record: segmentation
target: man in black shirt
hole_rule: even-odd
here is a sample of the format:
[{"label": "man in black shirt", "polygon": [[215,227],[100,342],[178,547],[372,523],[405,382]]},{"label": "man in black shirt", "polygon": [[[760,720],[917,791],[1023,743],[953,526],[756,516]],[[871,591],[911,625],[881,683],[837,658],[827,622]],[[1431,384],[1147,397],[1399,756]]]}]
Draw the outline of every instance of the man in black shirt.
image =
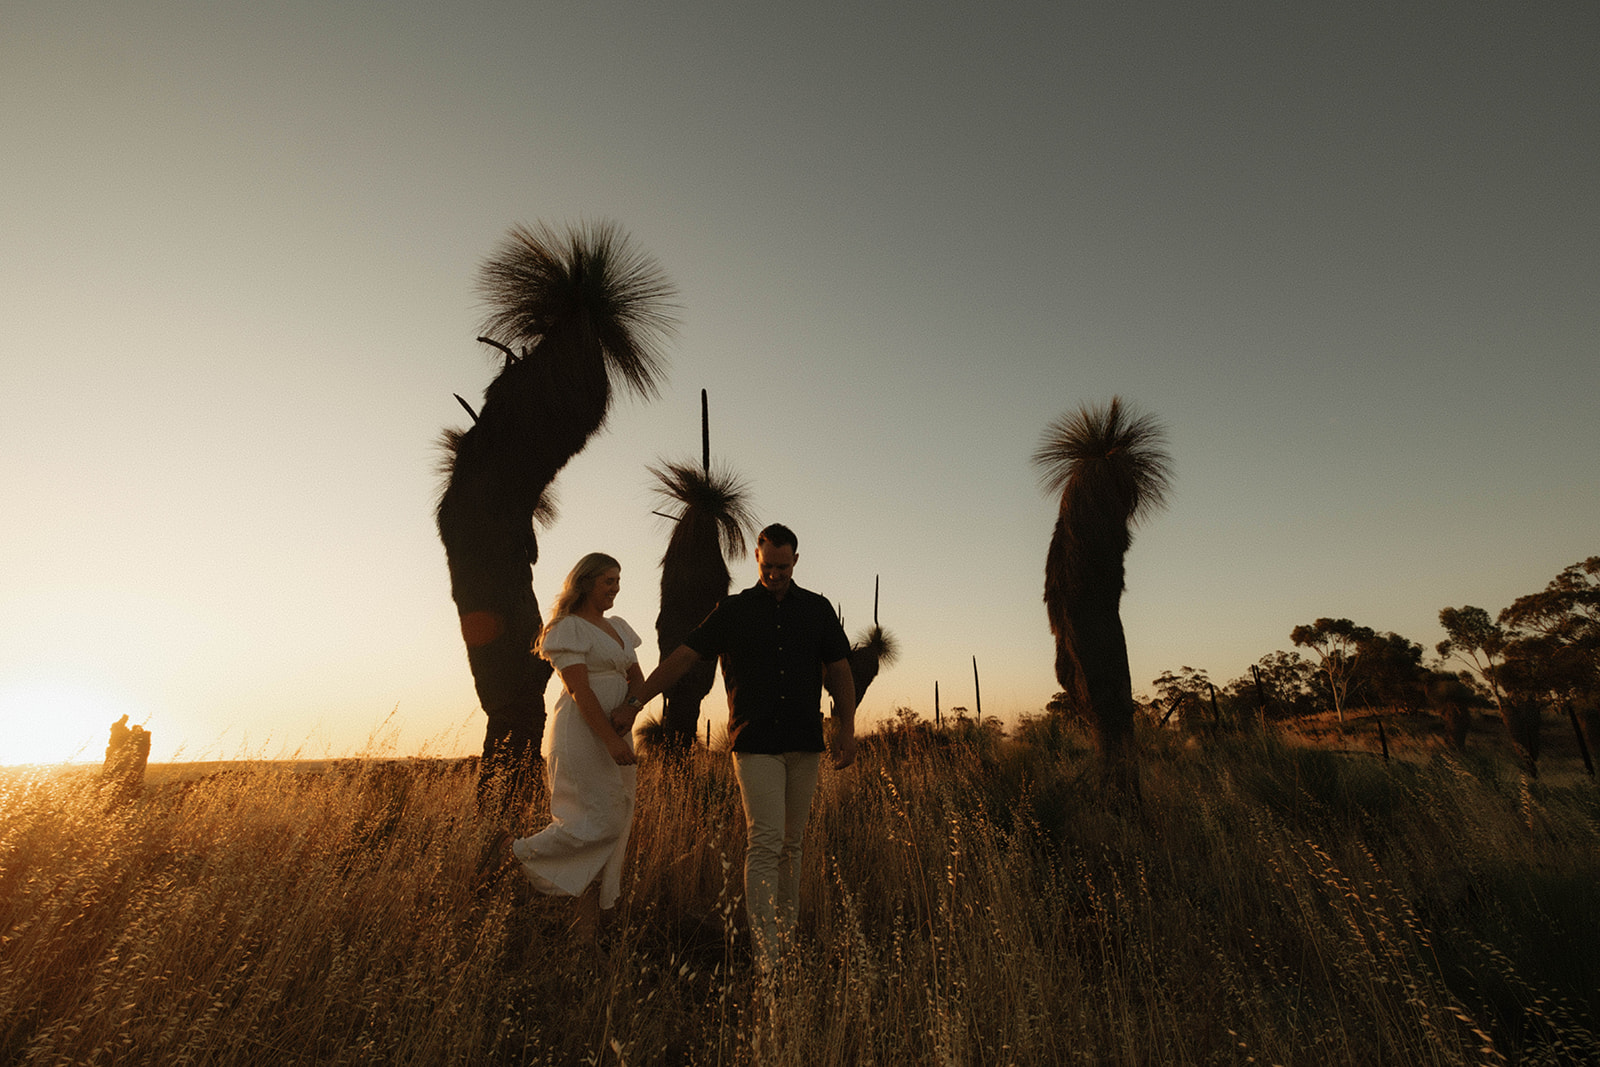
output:
[{"label": "man in black shirt", "polygon": [[637,711],[701,659],[719,656],[730,709],[729,731],[747,822],[745,890],[757,962],[766,970],[775,964],[796,922],[802,839],[825,742],[819,696],[824,683],[834,699],[832,759],[836,768],[848,767],[855,760],[855,691],[848,665],[849,643],[827,598],[794,585],[791,574],[798,558],[797,539],[789,528],[776,524],[763,529],[756,542],[759,584],[724,599],[672,654],[665,658],[618,712],[626,725]]}]

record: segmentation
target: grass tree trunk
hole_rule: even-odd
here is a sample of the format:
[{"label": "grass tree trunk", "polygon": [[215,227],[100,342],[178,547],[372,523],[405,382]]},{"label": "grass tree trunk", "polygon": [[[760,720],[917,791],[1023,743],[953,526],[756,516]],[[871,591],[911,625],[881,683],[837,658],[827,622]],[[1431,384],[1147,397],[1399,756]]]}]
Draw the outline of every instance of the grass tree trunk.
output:
[{"label": "grass tree trunk", "polygon": [[514,804],[534,785],[545,718],[543,694],[552,669],[531,650],[542,621],[530,575],[538,554],[532,520],[548,511],[547,491],[559,471],[604,423],[611,399],[613,376],[638,395],[653,396],[662,364],[654,344],[672,330],[671,289],[655,262],[632,249],[619,229],[603,223],[560,232],[517,227],[482,267],[479,287],[490,308],[482,340],[501,350],[506,362],[485,391],[482,409],[468,430],[444,434],[446,483],[436,515],[474,685],[487,719],[479,786],[480,805],[498,794],[501,804]]},{"label": "grass tree trunk", "polygon": [[[660,610],[656,624],[661,657],[671,654],[726,594],[732,579],[722,553],[717,519],[691,507],[677,522],[663,560]],[[702,659],[676,683],[664,691],[661,743],[665,752],[676,754],[686,753],[697,740],[700,710],[715,681],[716,661]]]},{"label": "grass tree trunk", "polygon": [[538,556],[531,515],[520,519],[497,506],[490,487],[467,488],[475,479],[466,476],[446,493],[439,512],[439,530],[445,547],[452,592],[476,692],[487,719],[480,768],[480,803],[489,806],[516,804],[532,786],[546,717],[544,695],[552,670],[549,664],[531,651],[543,620],[532,586],[531,569]]},{"label": "grass tree trunk", "polygon": [[[679,511],[662,561],[661,600],[656,624],[661,657],[669,656],[726,595],[732,579],[726,560],[745,554],[745,529],[754,523],[742,482],[729,472],[712,470],[710,455],[708,399],[704,389],[701,396],[702,458],[698,467],[685,463],[666,463],[649,469],[658,482],[654,492]],[[659,745],[668,756],[684,756],[696,742],[700,709],[714,682],[716,663],[702,660],[665,691]]]},{"label": "grass tree trunk", "polygon": [[1055,641],[1057,681],[1075,711],[1091,720],[1105,770],[1108,799],[1138,801],[1138,782],[1133,735],[1135,709],[1125,634],[1120,617],[1120,601],[1124,587],[1124,558],[1132,540],[1131,525],[1161,504],[1170,479],[1170,459],[1163,447],[1164,432],[1152,418],[1130,414],[1116,397],[1105,408],[1083,408],[1053,422],[1033,457],[1045,489],[1060,493],[1060,507],[1046,559],[1044,600]]},{"label": "grass tree trunk", "polygon": [[[537,781],[546,715],[544,694],[553,669],[532,650],[543,621],[530,573],[538,555],[533,520],[545,508],[544,497],[559,471],[603,423],[611,394],[602,358],[574,327],[553,330],[538,346],[511,359],[486,390],[483,409],[474,425],[449,440],[452,469],[436,515],[474,686],[487,719],[480,771],[480,803],[492,807],[521,805]],[[560,356],[587,348],[589,357],[562,363]]]},{"label": "grass tree trunk", "polygon": [[866,692],[880,671],[879,657],[864,644],[851,649],[848,659],[858,707]]},{"label": "grass tree trunk", "polygon": [[[1099,552],[1085,553],[1081,544],[1075,556],[1070,545],[1074,538],[1058,526],[1050,551],[1051,566],[1047,567],[1047,598],[1055,607],[1050,613],[1056,640],[1057,683],[1092,724],[1096,743],[1110,770],[1114,784],[1126,785],[1132,776],[1134,705],[1127,647],[1120,615],[1123,570],[1122,557],[1115,545],[1102,546]],[[1092,575],[1097,577],[1093,588],[1085,579]],[[1068,557],[1076,558],[1076,565],[1068,564]]]}]

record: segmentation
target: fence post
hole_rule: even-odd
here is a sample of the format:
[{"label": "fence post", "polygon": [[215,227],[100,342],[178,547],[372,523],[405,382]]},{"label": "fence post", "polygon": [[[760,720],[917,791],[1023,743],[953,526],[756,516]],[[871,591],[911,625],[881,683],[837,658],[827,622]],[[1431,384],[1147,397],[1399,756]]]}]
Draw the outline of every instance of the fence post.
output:
[{"label": "fence post", "polygon": [[1167,710],[1162,717],[1158,725],[1160,727],[1164,727],[1171,716],[1187,694],[1180,691],[1173,698]]},{"label": "fence post", "polygon": [[1268,716],[1267,698],[1257,665],[1251,664],[1251,670],[1255,683],[1258,699],[1258,705],[1261,728],[1265,728]]}]

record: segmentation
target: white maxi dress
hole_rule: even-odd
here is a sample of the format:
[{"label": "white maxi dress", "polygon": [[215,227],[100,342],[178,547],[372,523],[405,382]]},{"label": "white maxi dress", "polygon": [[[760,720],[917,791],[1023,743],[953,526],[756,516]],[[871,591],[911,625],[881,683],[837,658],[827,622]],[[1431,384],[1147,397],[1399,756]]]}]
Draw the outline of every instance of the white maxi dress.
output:
[{"label": "white maxi dress", "polygon": [[[599,905],[609,910],[620,896],[622,866],[635,806],[636,766],[618,766],[584,719],[571,694],[562,687],[543,746],[549,782],[552,822],[534,835],[516,840],[511,848],[537,891],[552,895],[579,895],[599,877]],[[634,650],[642,643],[633,629],[619,617],[606,618],[622,639],[621,645],[597,625],[569,614],[556,622],[544,638],[542,655],[558,670],[583,662],[588,668],[588,680],[602,708],[608,711],[622,703],[627,693],[626,670],[638,661]],[[623,739],[632,746],[631,732]]]}]

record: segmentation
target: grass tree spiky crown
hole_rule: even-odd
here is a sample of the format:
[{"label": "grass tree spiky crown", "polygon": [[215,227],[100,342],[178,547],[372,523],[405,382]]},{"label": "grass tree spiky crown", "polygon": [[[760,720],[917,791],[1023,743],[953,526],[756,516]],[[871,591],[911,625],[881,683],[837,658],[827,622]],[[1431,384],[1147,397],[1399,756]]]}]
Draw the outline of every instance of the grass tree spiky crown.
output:
[{"label": "grass tree spiky crown", "polygon": [[891,666],[898,658],[900,649],[898,639],[876,622],[870,629],[863,631],[857,638],[853,648],[871,652],[882,666]]},{"label": "grass tree spiky crown", "polygon": [[648,470],[658,480],[652,491],[667,504],[681,509],[674,520],[681,520],[690,513],[715,522],[722,551],[730,558],[742,558],[747,552],[746,530],[755,527],[755,516],[748,503],[748,491],[745,482],[730,472],[713,468],[708,471],[687,462],[663,462],[658,466],[648,466]]},{"label": "grass tree spiky crown", "polygon": [[1172,483],[1172,460],[1166,449],[1166,433],[1155,417],[1137,412],[1115,397],[1104,407],[1085,406],[1056,418],[1049,426],[1032,458],[1044,491],[1061,496],[1063,510],[1080,503],[1133,524],[1139,522],[1164,505]]},{"label": "grass tree spiky crown", "polygon": [[501,246],[481,266],[478,290],[491,311],[483,323],[484,335],[510,348],[520,348],[524,355],[557,331],[576,331],[578,342],[596,342],[610,375],[644,400],[655,398],[666,366],[659,348],[678,324],[675,290],[656,261],[636,247],[614,222],[602,221],[575,225],[560,233],[546,224],[514,226]]}]

